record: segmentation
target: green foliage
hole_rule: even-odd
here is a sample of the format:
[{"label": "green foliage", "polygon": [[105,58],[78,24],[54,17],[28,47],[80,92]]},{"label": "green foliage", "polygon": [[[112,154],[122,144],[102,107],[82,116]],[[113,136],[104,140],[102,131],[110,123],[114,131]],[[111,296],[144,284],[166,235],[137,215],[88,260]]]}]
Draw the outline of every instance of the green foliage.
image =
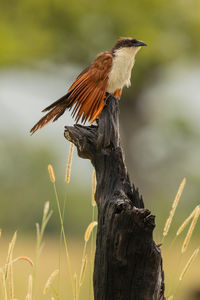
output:
[{"label": "green foliage", "polygon": [[199,54],[200,44],[198,29],[200,24],[199,12],[200,8],[200,3],[198,0],[188,1],[178,1],[138,0],[134,1],[130,0],[121,1],[117,0],[103,1],[97,0],[93,1],[85,0],[72,1],[56,0],[44,0],[42,1],[36,0],[1,1],[0,14],[0,33],[1,37],[0,60],[0,65],[7,65],[25,63],[31,60],[46,59],[54,59],[60,61],[78,61],[84,63],[89,62],[94,55],[99,51],[108,49],[112,46],[114,41],[120,36],[132,36],[144,40],[149,44],[149,48],[140,65],[141,70],[149,65],[156,66],[163,62],[167,62],[175,57],[181,57],[185,55]]},{"label": "green foliage", "polygon": [[[58,161],[58,158],[55,154],[55,150],[48,147],[43,144],[29,144],[19,138],[15,138],[11,141],[1,135],[0,158],[0,190],[1,208],[0,212],[1,228],[8,230],[32,230],[34,225],[40,218],[43,205],[46,201],[50,201],[52,205],[53,211],[57,210],[51,185],[48,175],[47,166],[50,161]],[[73,185],[68,185],[64,184],[64,173],[63,176],[63,185],[59,183],[59,195],[63,198],[67,195],[67,201],[68,209],[74,211],[74,215],[66,213],[65,222],[67,228],[70,228],[70,234],[82,234],[79,229],[87,224],[90,211],[90,198],[84,190],[78,191]],[[59,220],[54,213],[48,227],[48,231],[58,231],[60,227]],[[81,209],[75,209],[81,202]],[[76,223],[75,219],[80,221]]]}]

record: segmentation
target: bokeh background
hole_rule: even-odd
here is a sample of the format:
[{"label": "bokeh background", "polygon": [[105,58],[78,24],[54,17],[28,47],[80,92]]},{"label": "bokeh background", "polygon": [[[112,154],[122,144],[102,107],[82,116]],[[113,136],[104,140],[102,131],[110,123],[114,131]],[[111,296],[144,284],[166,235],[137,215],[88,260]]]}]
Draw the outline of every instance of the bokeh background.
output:
[{"label": "bokeh background", "polygon": [[[1,107],[0,132],[0,226],[3,230],[1,241],[2,257],[6,256],[6,248],[12,233],[17,229],[19,238],[16,251],[34,255],[35,223],[41,220],[44,201],[50,201],[54,213],[48,225],[44,253],[41,259],[41,286],[58,262],[56,251],[59,238],[60,226],[52,187],[47,172],[47,166],[50,162],[54,167],[60,202],[67,194],[67,201],[65,215],[65,227],[71,242],[71,250],[75,266],[80,256],[84,231],[91,219],[91,193],[92,167],[89,161],[80,159],[74,152],[70,185],[66,185],[64,181],[69,144],[63,137],[64,124],[73,124],[69,111],[56,123],[49,125],[39,132],[30,137],[29,130],[42,115],[41,110],[55,100],[63,95],[76,77],[95,57],[96,53],[110,49],[120,36],[130,36],[144,41],[149,45],[138,53],[133,71],[131,88],[124,90],[120,105],[120,130],[127,166],[132,179],[144,197],[145,204],[156,216],[155,241],[161,242],[163,228],[176,192],[183,177],[187,177],[187,183],[168,238],[166,248],[171,242],[179,225],[199,202],[200,188],[200,40],[200,0],[171,0],[167,1],[149,0],[79,0],[75,1],[53,0],[10,0],[0,2],[0,103]],[[179,299],[192,300],[191,293],[200,289],[199,257],[187,277],[180,291]],[[180,251],[181,240],[163,255],[168,290]],[[185,262],[199,244],[200,238],[198,223],[190,248],[184,258]],[[26,275],[17,279],[19,298],[24,298]],[[87,299],[86,287],[81,299]],[[37,299],[49,299],[38,294]],[[68,296],[62,299],[72,299]]]}]

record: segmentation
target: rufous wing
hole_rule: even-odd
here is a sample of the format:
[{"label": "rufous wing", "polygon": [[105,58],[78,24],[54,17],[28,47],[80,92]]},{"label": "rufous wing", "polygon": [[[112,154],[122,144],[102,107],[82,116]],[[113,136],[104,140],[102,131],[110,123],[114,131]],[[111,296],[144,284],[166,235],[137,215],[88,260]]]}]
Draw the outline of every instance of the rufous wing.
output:
[{"label": "rufous wing", "polygon": [[74,82],[70,88],[66,95],[56,101],[44,109],[43,112],[49,112],[37,122],[30,131],[32,134],[36,131],[44,126],[51,121],[56,121],[64,113],[66,109],[72,109],[72,115],[76,120],[77,122],[81,119],[82,122],[89,121],[92,123],[100,114],[105,104],[104,101],[106,94],[108,79],[109,74],[112,67],[112,54],[108,52],[104,52],[99,54],[92,64],[81,73]]},{"label": "rufous wing", "polygon": [[70,98],[72,105],[73,110],[72,115],[77,121],[81,120],[81,122],[89,121],[92,122],[98,117],[102,110],[105,104],[104,101],[106,94],[107,87],[108,81],[108,77],[112,67],[112,54],[107,52],[99,54],[90,67],[80,74],[69,89],[70,94]]}]

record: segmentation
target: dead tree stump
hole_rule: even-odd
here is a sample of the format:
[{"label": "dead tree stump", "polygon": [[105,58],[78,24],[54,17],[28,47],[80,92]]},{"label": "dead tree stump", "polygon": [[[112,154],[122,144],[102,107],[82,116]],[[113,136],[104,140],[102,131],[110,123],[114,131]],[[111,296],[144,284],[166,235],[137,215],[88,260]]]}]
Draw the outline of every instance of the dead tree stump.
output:
[{"label": "dead tree stump", "polygon": [[149,210],[144,208],[143,200],[138,191],[130,181],[124,161],[123,152],[120,145],[119,124],[119,101],[112,96],[108,95],[104,109],[100,116],[97,125],[86,126],[76,125],[73,127],[66,127],[64,135],[66,139],[74,143],[77,147],[78,155],[82,158],[90,159],[96,171],[97,185],[95,197],[98,208],[98,226],[94,272],[94,300],[164,300],[164,278],[162,266],[162,259],[160,249],[153,240],[153,232],[155,225],[155,217],[151,214]]}]

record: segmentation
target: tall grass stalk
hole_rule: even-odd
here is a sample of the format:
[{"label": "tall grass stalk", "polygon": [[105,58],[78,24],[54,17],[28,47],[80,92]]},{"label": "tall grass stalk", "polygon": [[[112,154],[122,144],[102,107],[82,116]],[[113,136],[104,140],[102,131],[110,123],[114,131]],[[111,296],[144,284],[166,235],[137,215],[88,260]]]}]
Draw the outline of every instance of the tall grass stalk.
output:
[{"label": "tall grass stalk", "polygon": [[68,248],[67,241],[64,228],[63,220],[61,212],[60,205],[59,201],[56,187],[55,183],[53,183],[54,191],[56,199],[57,206],[59,214],[60,221],[61,225],[61,227],[64,243],[66,255],[67,262],[68,268],[69,273],[72,286],[73,286],[73,280],[72,275],[71,264]]},{"label": "tall grass stalk", "polygon": [[77,286],[77,274],[75,273],[73,278],[74,290],[74,295],[73,299],[76,300],[78,300],[78,293],[77,289],[78,291]]},{"label": "tall grass stalk", "polygon": [[[193,232],[198,220],[200,213],[200,205],[197,205],[190,215],[188,216],[178,229],[176,233],[175,239],[173,240],[173,244],[176,239],[183,231],[190,221],[192,218],[192,221],[184,241],[182,245],[181,252],[182,254],[186,251],[192,236]],[[193,253],[180,275],[178,285],[175,287],[174,296],[170,296],[168,299],[172,299],[170,297],[175,297],[176,294],[180,286],[180,283],[185,275],[185,274],[194,260],[198,254],[199,250],[199,248],[193,252]],[[177,276],[180,269],[181,263],[183,256],[184,255],[179,255],[179,261],[176,270],[174,278],[174,282],[175,280],[176,275]],[[180,199],[180,196],[182,192],[185,182],[183,181],[180,186],[177,194],[179,194],[178,199]],[[174,201],[174,203],[172,207],[172,210],[177,207],[177,202]],[[172,290],[172,286],[171,288],[168,294],[170,294]],[[174,214],[172,212],[172,218]],[[170,227],[170,223],[169,221],[169,225]]]},{"label": "tall grass stalk", "polygon": [[199,248],[197,248],[193,253],[191,257],[189,259],[187,263],[184,268],[179,277],[179,281],[182,281],[186,273],[193,262],[196,258],[199,252]]},{"label": "tall grass stalk", "polygon": [[[61,261],[62,245],[62,227],[60,230],[60,234],[59,249],[59,269],[60,271],[58,275],[58,293],[60,292],[61,278]],[[65,205],[67,197],[67,193],[66,195],[63,203],[62,211],[62,215],[63,223],[64,224],[65,209]]]},{"label": "tall grass stalk", "polygon": [[200,205],[199,205],[197,206],[196,206],[194,210],[191,213],[184,221],[178,229],[174,238],[170,245],[170,247],[172,247],[177,238],[184,230],[189,223],[190,221],[194,216],[198,208],[199,206],[200,208]]},{"label": "tall grass stalk", "polygon": [[56,290],[52,284],[51,287],[50,287],[56,298],[58,300],[60,299],[60,295],[59,294]]},{"label": "tall grass stalk", "polygon": [[[93,291],[93,266],[94,248],[94,231],[92,231],[91,241],[90,250],[90,266],[89,283],[89,300],[91,300],[91,298]],[[93,170],[92,177],[92,198],[91,202],[92,208],[92,218],[91,222],[94,222],[95,220],[95,211],[96,203],[95,199],[96,187],[96,172],[97,171]]]},{"label": "tall grass stalk", "polygon": [[95,207],[96,205],[95,197],[96,187],[96,174],[95,170],[93,170],[92,177],[92,198],[91,203],[92,207]]},{"label": "tall grass stalk", "polygon": [[173,218],[177,207],[182,193],[186,182],[186,178],[184,178],[181,183],[180,185],[177,193],[173,203],[172,206],[172,210],[171,208],[170,214],[165,224],[164,231],[163,230],[163,235],[162,244],[164,241],[164,239],[167,235],[169,231],[171,224]]},{"label": "tall grass stalk", "polygon": [[194,217],[196,210],[199,205],[195,207],[195,208],[191,213],[185,220],[178,229],[176,235],[177,236],[179,236],[183,231],[188,224],[190,220]]},{"label": "tall grass stalk", "polygon": [[186,264],[181,273],[179,277],[179,280],[177,285],[175,289],[174,295],[176,295],[181,285],[183,279],[190,267],[196,258],[199,252],[199,248],[197,248],[193,253]]},{"label": "tall grass stalk", "polygon": [[[91,296],[93,292],[93,265],[94,249],[94,233],[93,229],[91,235],[90,252],[90,266],[89,283],[89,300],[91,300]],[[96,221],[94,221],[95,219],[95,206],[92,206],[92,223]]]},{"label": "tall grass stalk", "polygon": [[[73,281],[71,265],[71,263],[68,248],[67,241],[64,228],[63,220],[61,211],[60,204],[56,187],[55,180],[54,181],[50,180],[52,181],[54,190],[55,198],[56,198],[56,202],[58,210],[59,216],[61,227],[61,229],[63,237],[65,249],[66,255],[67,265],[70,278],[71,285],[72,287],[73,293],[74,295]],[[51,166],[51,170],[53,171],[53,167],[50,165]],[[50,178],[51,179],[51,175],[49,172]],[[55,177],[56,176],[52,177],[55,178]],[[49,166],[48,169],[49,171]],[[54,172],[53,173],[54,175]]]},{"label": "tall grass stalk", "polygon": [[84,259],[80,274],[79,285],[81,286],[83,283],[85,276],[87,265],[87,254]]},{"label": "tall grass stalk", "polygon": [[200,206],[198,205],[195,210],[195,211],[192,222],[189,229],[185,239],[182,246],[181,252],[184,253],[186,251],[190,241],[195,227],[199,217],[200,211]]},{"label": "tall grass stalk", "polygon": [[[70,143],[69,152],[67,162],[67,164],[65,176],[65,181],[68,185],[69,184],[71,176],[71,172],[72,160],[73,156],[74,144],[72,143]],[[62,229],[61,227],[60,234],[59,252],[59,270],[61,270],[61,259],[62,241]],[[64,223],[65,206],[67,199],[67,190],[65,196],[63,203],[62,211],[62,215],[63,225]],[[60,290],[61,274],[61,272],[59,272],[58,279],[58,291]]]},{"label": "tall grass stalk", "polygon": [[69,153],[67,164],[66,172],[65,181],[67,183],[71,182],[70,181],[71,171],[72,160],[74,147],[74,144],[70,142]]},{"label": "tall grass stalk", "polygon": [[6,285],[6,278],[5,273],[1,267],[0,272],[2,276],[1,277],[2,285],[3,291],[2,289],[3,295],[3,300],[8,300],[8,297]]},{"label": "tall grass stalk", "polygon": [[28,289],[27,294],[25,300],[32,300],[32,283],[33,285],[32,279],[32,275],[29,275],[28,284]]},{"label": "tall grass stalk", "polygon": [[52,272],[45,284],[43,291],[43,293],[45,296],[51,287],[53,282],[53,281],[58,274],[59,274],[59,270],[57,268],[56,270]]},{"label": "tall grass stalk", "polygon": [[36,223],[36,248],[35,261],[33,273],[33,295],[35,295],[36,277],[37,276],[38,260],[43,246],[42,243],[45,230],[46,227],[49,220],[52,215],[53,211],[49,211],[49,202],[46,202],[44,206],[42,219],[41,226],[41,230],[39,223]]},{"label": "tall grass stalk", "polygon": [[82,284],[81,282],[81,278],[83,273],[83,269],[85,273],[84,267],[86,267],[85,264],[86,254],[87,244],[90,238],[92,232],[95,226],[97,226],[97,222],[95,221],[94,221],[90,223],[87,228],[84,235],[84,242],[85,240],[82,256],[82,260],[80,272],[79,278],[78,291],[78,298],[80,293],[80,288]]},{"label": "tall grass stalk", "polygon": [[[2,290],[1,289],[3,296],[3,300],[7,300],[8,298],[12,300],[15,300],[14,285],[13,267],[14,263],[15,263],[22,260],[28,262],[33,268],[33,263],[31,259],[29,257],[25,256],[20,256],[16,258],[13,259],[13,253],[17,238],[17,233],[16,231],[12,237],[11,241],[9,244],[7,256],[5,265],[1,268],[0,269],[1,280]],[[1,294],[0,292],[0,296],[1,298]]]},{"label": "tall grass stalk", "polygon": [[10,265],[10,263],[12,260],[12,256],[14,247],[16,242],[17,236],[17,232],[15,232],[12,238],[10,243],[9,244],[7,257],[6,261],[5,274],[6,279],[8,274],[8,273]]},{"label": "tall grass stalk", "polygon": [[14,299],[14,286],[13,269],[13,252],[17,237],[17,232],[15,232],[11,241],[9,245],[9,246],[8,254],[7,261],[6,271],[7,269],[6,273],[8,272],[9,289],[10,298],[13,299]]}]

